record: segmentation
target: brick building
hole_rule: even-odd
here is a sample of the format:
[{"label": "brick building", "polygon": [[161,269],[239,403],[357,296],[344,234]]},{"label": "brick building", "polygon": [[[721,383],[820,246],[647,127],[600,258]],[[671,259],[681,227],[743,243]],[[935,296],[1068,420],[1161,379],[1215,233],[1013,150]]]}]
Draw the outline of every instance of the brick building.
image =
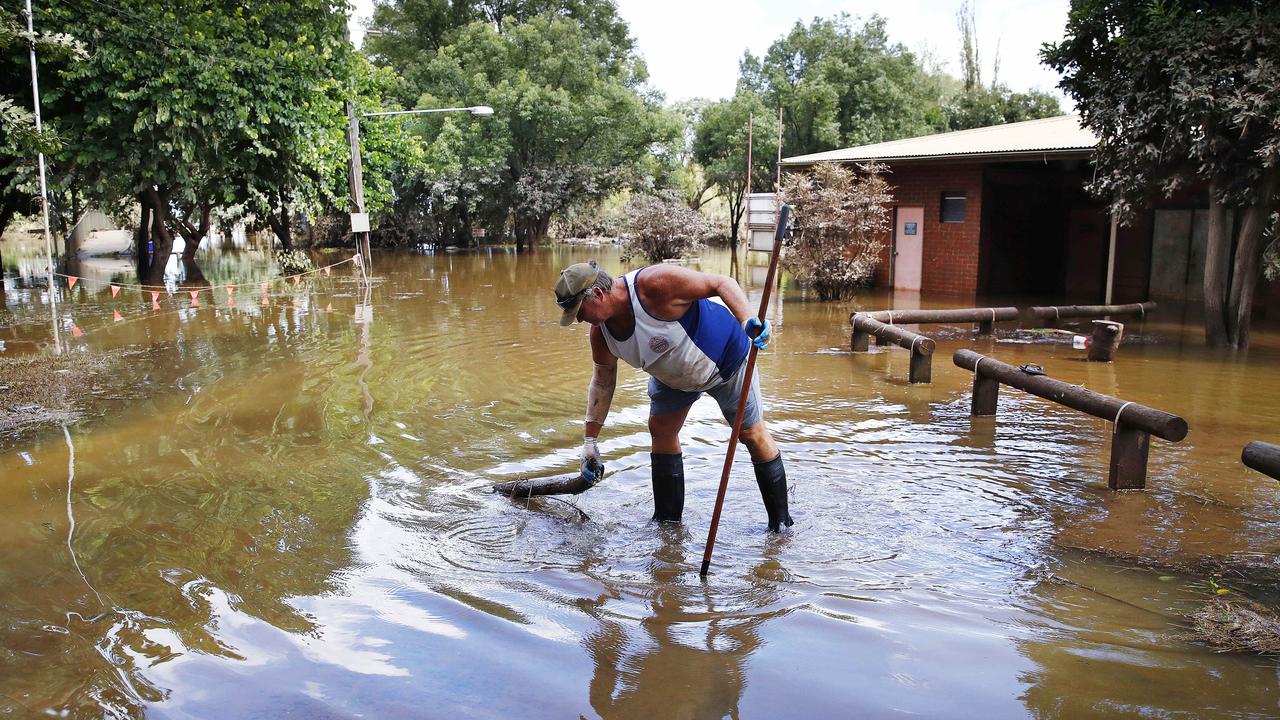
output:
[{"label": "brick building", "polygon": [[[1137,302],[1149,299],[1200,302],[1207,234],[1207,198],[1203,189],[1187,191],[1147,209],[1129,226],[1113,225],[1103,204],[1085,192],[1096,138],[1069,115],[784,158],[784,169],[800,169],[822,161],[857,162],[880,161],[889,167],[888,179],[894,195],[893,230],[878,272],[877,284],[930,295],[951,296],[960,302],[1014,295],[1059,303]],[[1261,283],[1257,306],[1280,306],[1280,282]]]}]

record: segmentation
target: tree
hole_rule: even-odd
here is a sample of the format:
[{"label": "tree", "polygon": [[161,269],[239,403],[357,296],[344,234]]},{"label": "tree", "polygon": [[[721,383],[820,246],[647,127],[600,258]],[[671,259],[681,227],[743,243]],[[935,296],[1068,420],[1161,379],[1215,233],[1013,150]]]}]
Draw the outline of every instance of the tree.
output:
[{"label": "tree", "polygon": [[972,90],[967,90],[952,97],[943,105],[943,112],[946,119],[946,129],[954,131],[1056,116],[1063,114],[1058,99],[1048,92],[1033,90],[1023,93],[1011,91],[1007,86],[1000,85],[989,88],[978,87]]},{"label": "tree", "polygon": [[784,108],[785,126],[783,146],[785,155],[805,154],[835,148],[921,135],[940,129],[939,99],[913,54],[887,37],[884,19],[874,15],[860,27],[855,27],[849,16],[843,14],[830,19],[815,18],[808,27],[797,22],[788,35],[774,42],[762,59],[746,53],[740,64],[739,89],[757,91],[768,108]]},{"label": "tree", "polygon": [[[1042,59],[1064,76],[1060,86],[1077,102],[1084,124],[1099,137],[1092,191],[1111,200],[1112,211],[1124,221],[1133,216],[1134,208],[1158,192],[1169,193],[1194,181],[1208,185],[1209,221],[1204,290],[1206,340],[1212,346],[1248,347],[1253,296],[1260,277],[1265,235],[1274,231],[1277,188],[1280,183],[1280,34],[1280,5],[1260,0],[1073,0],[1063,42],[1044,47]],[[1228,215],[1237,213],[1234,233],[1228,231]]]},{"label": "tree", "polygon": [[790,173],[784,177],[784,194],[795,209],[797,220],[790,238],[785,241],[784,267],[793,273],[803,286],[813,289],[822,301],[846,298],[858,287],[870,282],[884,246],[884,238],[891,226],[888,206],[894,202],[888,185],[882,176],[884,165],[860,165],[861,174],[839,163],[823,162],[814,165],[811,173]]},{"label": "tree", "polygon": [[718,189],[718,194],[724,198],[729,210],[729,237],[732,248],[736,250],[740,225],[746,205],[748,138],[748,119],[754,117],[752,125],[752,188],[760,193],[774,190],[777,147],[777,109],[770,110],[758,94],[742,91],[732,98],[709,105],[702,110],[693,145],[693,157],[702,165],[704,177]]},{"label": "tree", "polygon": [[[676,136],[680,128],[660,107],[658,96],[640,91],[645,77],[643,65],[628,50],[623,54],[606,36],[591,36],[584,25],[572,18],[547,14],[519,23],[508,17],[499,29],[479,21],[459,30],[452,44],[441,49],[418,76],[428,90],[418,101],[424,106],[489,104],[500,112],[452,150],[439,156],[438,178],[445,182],[458,182],[460,169],[473,166],[497,181],[482,189],[482,198],[465,195],[466,202],[511,213],[517,237],[534,243],[546,235],[552,216],[577,204],[597,201],[624,186],[644,183],[636,174],[652,147]],[[434,136],[428,131],[428,143],[438,144],[447,125],[458,123],[454,118],[442,119]],[[452,199],[467,213],[473,212],[460,195]],[[458,156],[465,160],[456,172],[448,170]]]},{"label": "tree", "polygon": [[50,92],[51,102],[62,104],[60,122],[69,141],[61,158],[63,175],[98,205],[113,206],[123,198],[135,199],[143,210],[138,247],[149,237],[155,242],[155,253],[139,252],[141,279],[150,285],[160,281],[177,233],[183,235],[191,253],[209,228],[209,216],[219,208],[243,207],[262,212],[296,200],[295,191],[329,174],[345,121],[340,106],[351,76],[352,51],[345,37],[346,5],[325,0],[305,0],[233,8],[206,0],[191,0],[159,6],[143,0],[119,0],[112,6],[59,2],[48,5],[51,24],[84,39],[90,51],[88,60],[68,66]]},{"label": "tree", "polygon": [[66,61],[79,61],[85,58],[84,45],[65,33],[38,32],[29,36],[26,29],[9,17],[0,17],[0,52],[6,59],[0,80],[6,91],[0,93],[0,235],[15,214],[33,205],[38,196],[36,173],[36,155],[41,152],[48,154],[57,152],[61,146],[61,140],[55,129],[49,126],[49,118],[44,118],[42,133],[37,133],[29,92],[22,97],[7,88],[30,88],[28,48],[33,44],[46,75]]}]

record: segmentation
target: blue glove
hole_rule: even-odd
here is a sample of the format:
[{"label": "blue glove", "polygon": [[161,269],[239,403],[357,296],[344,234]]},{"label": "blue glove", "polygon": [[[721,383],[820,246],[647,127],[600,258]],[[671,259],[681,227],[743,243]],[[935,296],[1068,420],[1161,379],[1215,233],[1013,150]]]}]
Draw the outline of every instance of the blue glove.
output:
[{"label": "blue glove", "polygon": [[759,349],[763,349],[767,348],[771,333],[771,324],[766,320],[762,321],[754,317],[747,320],[744,327],[748,337],[752,339],[752,343]]}]

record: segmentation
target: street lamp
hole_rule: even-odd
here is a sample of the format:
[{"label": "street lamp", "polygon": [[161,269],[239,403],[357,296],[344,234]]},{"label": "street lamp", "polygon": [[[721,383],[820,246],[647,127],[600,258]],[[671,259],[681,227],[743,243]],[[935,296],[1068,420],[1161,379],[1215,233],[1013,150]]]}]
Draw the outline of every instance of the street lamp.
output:
[{"label": "street lamp", "polygon": [[449,112],[457,112],[464,111],[468,112],[474,116],[485,117],[492,116],[494,112],[493,108],[486,106],[473,106],[471,107],[463,107],[441,108],[375,112],[371,113],[363,113],[361,117],[370,117],[419,114]]},{"label": "street lamp", "polygon": [[368,234],[370,227],[368,215],[365,211],[359,133],[359,118],[450,112],[467,112],[476,117],[489,117],[495,113],[492,107],[481,105],[477,106],[386,111],[358,114],[353,103],[349,100],[346,104],[349,123],[348,136],[350,147],[350,187],[354,208],[350,216],[352,232],[362,236],[359,246],[362,262],[369,266],[369,251]]}]

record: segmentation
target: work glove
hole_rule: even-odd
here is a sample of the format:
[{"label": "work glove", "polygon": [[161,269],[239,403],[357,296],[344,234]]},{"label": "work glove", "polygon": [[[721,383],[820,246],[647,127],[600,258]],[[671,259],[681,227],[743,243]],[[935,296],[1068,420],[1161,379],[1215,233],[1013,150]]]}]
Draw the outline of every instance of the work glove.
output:
[{"label": "work glove", "polygon": [[597,441],[596,437],[586,436],[582,448],[580,465],[583,476],[593,484],[599,480],[602,468],[601,456],[597,446]]},{"label": "work glove", "polygon": [[753,317],[747,320],[744,327],[746,333],[754,345],[759,349],[764,349],[768,347],[771,331],[771,324],[766,320],[762,321]]}]

